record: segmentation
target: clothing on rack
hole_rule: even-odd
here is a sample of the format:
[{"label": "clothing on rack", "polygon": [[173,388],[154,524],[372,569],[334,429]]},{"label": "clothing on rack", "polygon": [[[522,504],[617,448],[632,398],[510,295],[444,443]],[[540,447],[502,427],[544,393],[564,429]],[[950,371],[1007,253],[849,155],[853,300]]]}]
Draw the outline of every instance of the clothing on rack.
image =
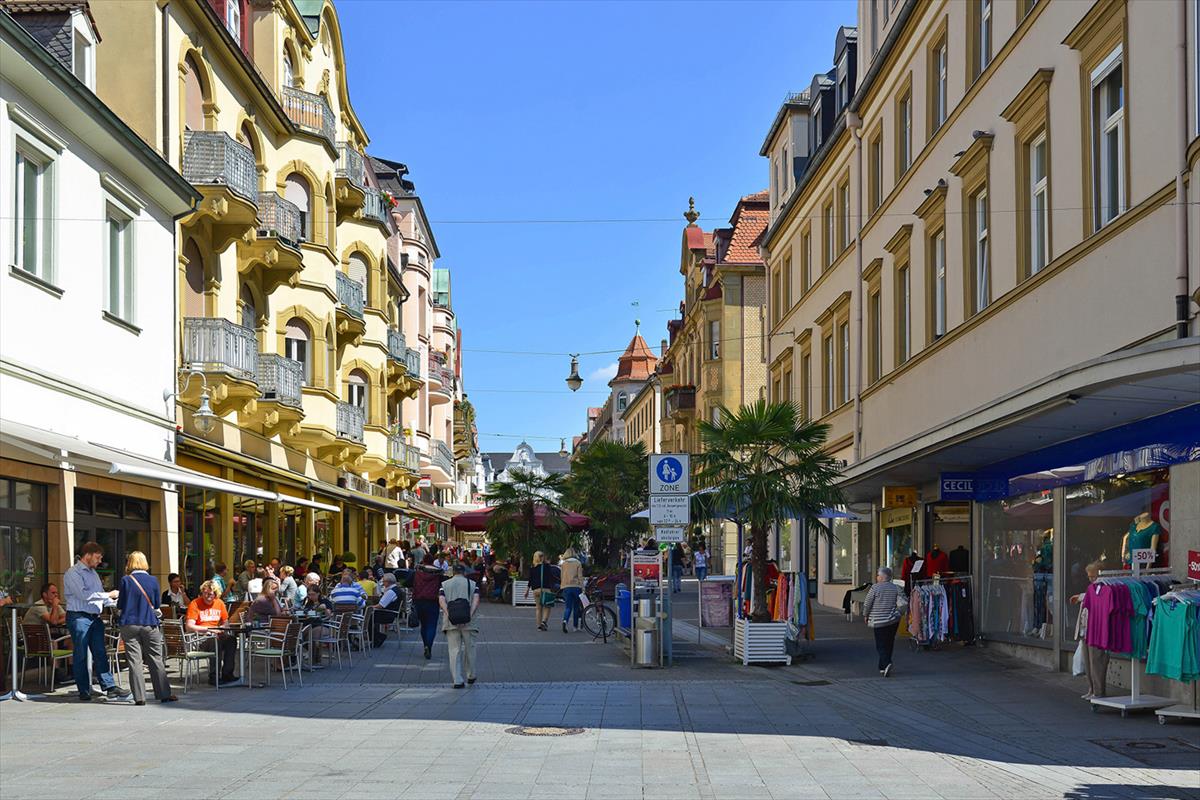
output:
[{"label": "clothing on rack", "polygon": [[949,558],[948,554],[935,547],[928,552],[925,559],[926,562],[924,566],[925,572],[930,576],[934,576],[951,571]]},{"label": "clothing on rack", "polygon": [[1155,674],[1185,682],[1200,680],[1200,589],[1181,589],[1166,593],[1153,601],[1153,623],[1149,640],[1146,670],[1148,674]]},{"label": "clothing on rack", "polygon": [[1090,585],[1083,594],[1081,605],[1081,615],[1086,613],[1086,622],[1081,624],[1084,630],[1084,641],[1090,647],[1125,654],[1138,659],[1146,658],[1152,628],[1151,619],[1155,599],[1164,593],[1170,580],[1168,576],[1157,575],[1153,576],[1124,576],[1102,577]]},{"label": "clothing on rack", "polygon": [[970,572],[970,551],[960,544],[948,554],[950,569],[956,573],[966,573]]},{"label": "clothing on rack", "polygon": [[921,644],[951,640],[969,642],[975,640],[975,634],[972,590],[969,577],[936,580],[915,584],[909,598],[909,615],[908,626],[910,634]]}]

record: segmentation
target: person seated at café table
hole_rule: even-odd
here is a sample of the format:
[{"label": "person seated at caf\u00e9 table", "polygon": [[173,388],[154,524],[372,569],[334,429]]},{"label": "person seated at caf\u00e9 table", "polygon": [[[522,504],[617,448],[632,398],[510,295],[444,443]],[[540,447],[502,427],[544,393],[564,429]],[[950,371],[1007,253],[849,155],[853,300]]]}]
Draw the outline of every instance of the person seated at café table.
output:
[{"label": "person seated at caf\u00e9 table", "polygon": [[359,584],[368,598],[376,596],[379,590],[376,580],[373,575],[372,570],[364,569],[358,573],[359,580]]},{"label": "person seated at caf\u00e9 table", "polygon": [[271,559],[269,563],[265,567],[267,571],[267,577],[271,577],[282,578],[280,572],[282,565],[282,563],[278,557]]},{"label": "person seated at caf\u00e9 table", "polygon": [[379,582],[383,594],[379,601],[374,607],[374,615],[373,646],[378,648],[385,642],[387,635],[385,628],[395,620],[398,614],[402,600],[401,591],[398,586],[394,574],[386,571]]},{"label": "person seated at caf\u00e9 table", "polygon": [[215,589],[219,598],[224,598],[228,593],[230,589],[229,579],[227,574],[228,568],[223,562],[217,562],[214,566],[212,581],[215,585]]},{"label": "person seated at caf\u00e9 table", "polygon": [[168,587],[162,594],[161,601],[161,605],[168,605],[181,610],[186,610],[192,601],[188,596],[184,587],[182,577],[177,573],[170,573],[168,576]]},{"label": "person seated at caf\u00e9 table", "polygon": [[28,608],[22,620],[23,624],[47,624],[53,627],[64,626],[66,621],[66,612],[63,606],[57,586],[53,583],[47,583],[42,585],[40,592],[40,599]]},{"label": "person seated at caf\u00e9 table", "polygon": [[366,594],[362,586],[355,581],[355,573],[351,568],[342,569],[340,582],[331,591],[330,598],[334,605],[343,604],[353,604],[360,608],[366,605]]},{"label": "person seated at caf\u00e9 table", "polygon": [[329,571],[331,575],[340,574],[346,567],[342,555],[334,555]]},{"label": "person seated at caf\u00e9 table", "polygon": [[267,622],[273,617],[281,616],[285,613],[277,598],[280,585],[277,579],[270,577],[263,579],[261,592],[255,600],[251,603],[249,611],[252,622]]},{"label": "person seated at caf\u00e9 table", "polygon": [[249,582],[257,577],[256,561],[248,558],[244,563],[244,571],[238,575],[235,591],[237,600],[242,600],[246,599],[249,592]]},{"label": "person seated at caf\u00e9 table", "polygon": [[[213,630],[228,622],[228,614],[225,604],[217,595],[218,584],[211,580],[203,583],[200,588],[200,594],[188,607],[185,623],[188,633],[201,634],[203,638],[196,645],[202,650],[217,650],[222,683],[232,682],[235,678],[234,673],[234,666],[237,659],[237,645],[234,638]],[[215,670],[210,670],[208,683],[213,685],[215,678]]]},{"label": "person seated at caf\u00e9 table", "polygon": [[296,580],[294,576],[294,569],[290,566],[281,566],[278,577],[280,581],[279,598],[282,604],[285,604],[290,607],[295,605],[297,592],[299,588]]},{"label": "person seated at caf\u00e9 table", "polygon": [[314,555],[310,561],[308,567],[308,572],[322,577],[323,575],[321,567],[321,560],[319,555]]},{"label": "person seated at caf\u00e9 table", "polygon": [[313,612],[317,612],[325,614],[332,613],[333,609],[332,603],[322,595],[320,582],[320,578],[314,578],[314,573],[310,573],[305,583],[306,595],[303,602],[303,608],[308,611]]}]

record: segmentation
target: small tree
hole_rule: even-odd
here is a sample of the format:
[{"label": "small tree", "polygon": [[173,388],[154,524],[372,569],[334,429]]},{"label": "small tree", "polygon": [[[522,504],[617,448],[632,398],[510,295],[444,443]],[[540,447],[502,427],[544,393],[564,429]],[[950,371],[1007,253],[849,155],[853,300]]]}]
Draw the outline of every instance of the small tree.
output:
[{"label": "small tree", "polygon": [[697,457],[699,483],[713,489],[702,506],[709,517],[732,516],[750,528],[754,597],[750,620],[754,622],[770,621],[766,603],[766,557],[768,528],[789,519],[814,519],[822,510],[842,503],[841,493],[834,484],[840,475],[838,463],[824,449],[829,427],[806,419],[792,402],[771,403],[761,400],[734,413],[721,406],[717,423],[701,421],[698,426],[703,451]]},{"label": "small tree", "polygon": [[[488,524],[488,536],[494,548],[501,553],[518,556],[522,573],[534,552],[540,549],[557,554],[573,544],[575,536],[568,530],[563,518],[564,509],[559,505],[558,497],[562,495],[564,480],[560,475],[540,475],[530,471],[515,469],[509,471],[510,481],[492,483],[484,497],[492,509]],[[537,512],[539,506],[545,510],[542,527],[538,527]]]},{"label": "small tree", "polygon": [[648,489],[647,474],[647,456],[642,443],[627,444],[610,441],[600,441],[588,446],[572,463],[571,472],[566,481],[564,500],[574,510],[588,515],[592,521],[589,534],[591,558],[596,565],[609,566],[615,563],[617,551],[633,542],[639,532],[647,530],[646,520],[632,519],[632,515],[646,506]]}]

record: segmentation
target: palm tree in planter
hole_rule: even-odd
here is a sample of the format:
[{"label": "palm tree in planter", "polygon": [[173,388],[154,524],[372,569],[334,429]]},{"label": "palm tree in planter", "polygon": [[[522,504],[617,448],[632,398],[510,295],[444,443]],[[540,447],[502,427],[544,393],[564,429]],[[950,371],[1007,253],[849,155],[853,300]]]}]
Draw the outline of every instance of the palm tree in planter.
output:
[{"label": "palm tree in planter", "polygon": [[749,527],[752,552],[753,601],[750,622],[770,622],[766,599],[767,529],[790,519],[815,519],[823,509],[842,504],[841,491],[834,485],[840,474],[839,463],[824,450],[829,428],[805,418],[795,404],[789,402],[769,403],[761,398],[755,404],[743,406],[734,413],[721,406],[717,422],[700,421],[698,428],[703,451],[696,456],[698,484],[713,490],[704,497],[703,513],[716,517],[732,515]]},{"label": "palm tree in planter", "polygon": [[[534,552],[540,549],[552,553],[558,553],[575,544],[576,535],[569,531],[563,519],[564,510],[558,500],[564,489],[564,478],[558,474],[540,475],[531,471],[515,469],[509,471],[510,481],[492,483],[483,497],[492,510],[488,522],[488,536],[494,549],[500,553],[519,556],[522,575]],[[542,515],[537,514],[539,507],[544,509]]]},{"label": "palm tree in planter", "polygon": [[629,444],[611,441],[599,441],[590,445],[572,462],[570,474],[566,480],[564,499],[573,510],[587,515],[593,520],[589,533],[590,553],[595,564],[605,566],[615,564],[617,553],[636,539],[647,527],[644,519],[633,519],[632,515],[647,505],[647,454],[642,443]]}]

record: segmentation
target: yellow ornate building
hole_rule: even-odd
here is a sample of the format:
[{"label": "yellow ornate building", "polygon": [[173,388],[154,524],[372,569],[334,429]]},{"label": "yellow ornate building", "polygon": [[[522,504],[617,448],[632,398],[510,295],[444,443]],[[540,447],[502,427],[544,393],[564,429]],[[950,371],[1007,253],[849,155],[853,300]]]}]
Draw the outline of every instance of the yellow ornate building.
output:
[{"label": "yellow ornate building", "polygon": [[[417,396],[423,385],[420,353],[406,342],[400,310],[407,295],[395,257],[402,237],[392,213],[399,201],[382,189],[364,154],[369,140],[350,103],[338,16],[329,0],[181,0],[169,4],[113,0],[91,5],[103,38],[96,58],[115,67],[99,70],[98,93],[204,195],[198,209],[178,222],[178,316],[181,334],[178,463],[259,490],[258,497],[193,488],[182,490],[179,552],[169,559],[192,585],[211,572],[213,562],[279,556],[287,563],[301,555],[354,552],[361,560],[414,509],[398,497],[417,482],[421,466],[417,451],[403,435],[402,401]],[[195,417],[203,392],[218,420],[211,427]]]}]

